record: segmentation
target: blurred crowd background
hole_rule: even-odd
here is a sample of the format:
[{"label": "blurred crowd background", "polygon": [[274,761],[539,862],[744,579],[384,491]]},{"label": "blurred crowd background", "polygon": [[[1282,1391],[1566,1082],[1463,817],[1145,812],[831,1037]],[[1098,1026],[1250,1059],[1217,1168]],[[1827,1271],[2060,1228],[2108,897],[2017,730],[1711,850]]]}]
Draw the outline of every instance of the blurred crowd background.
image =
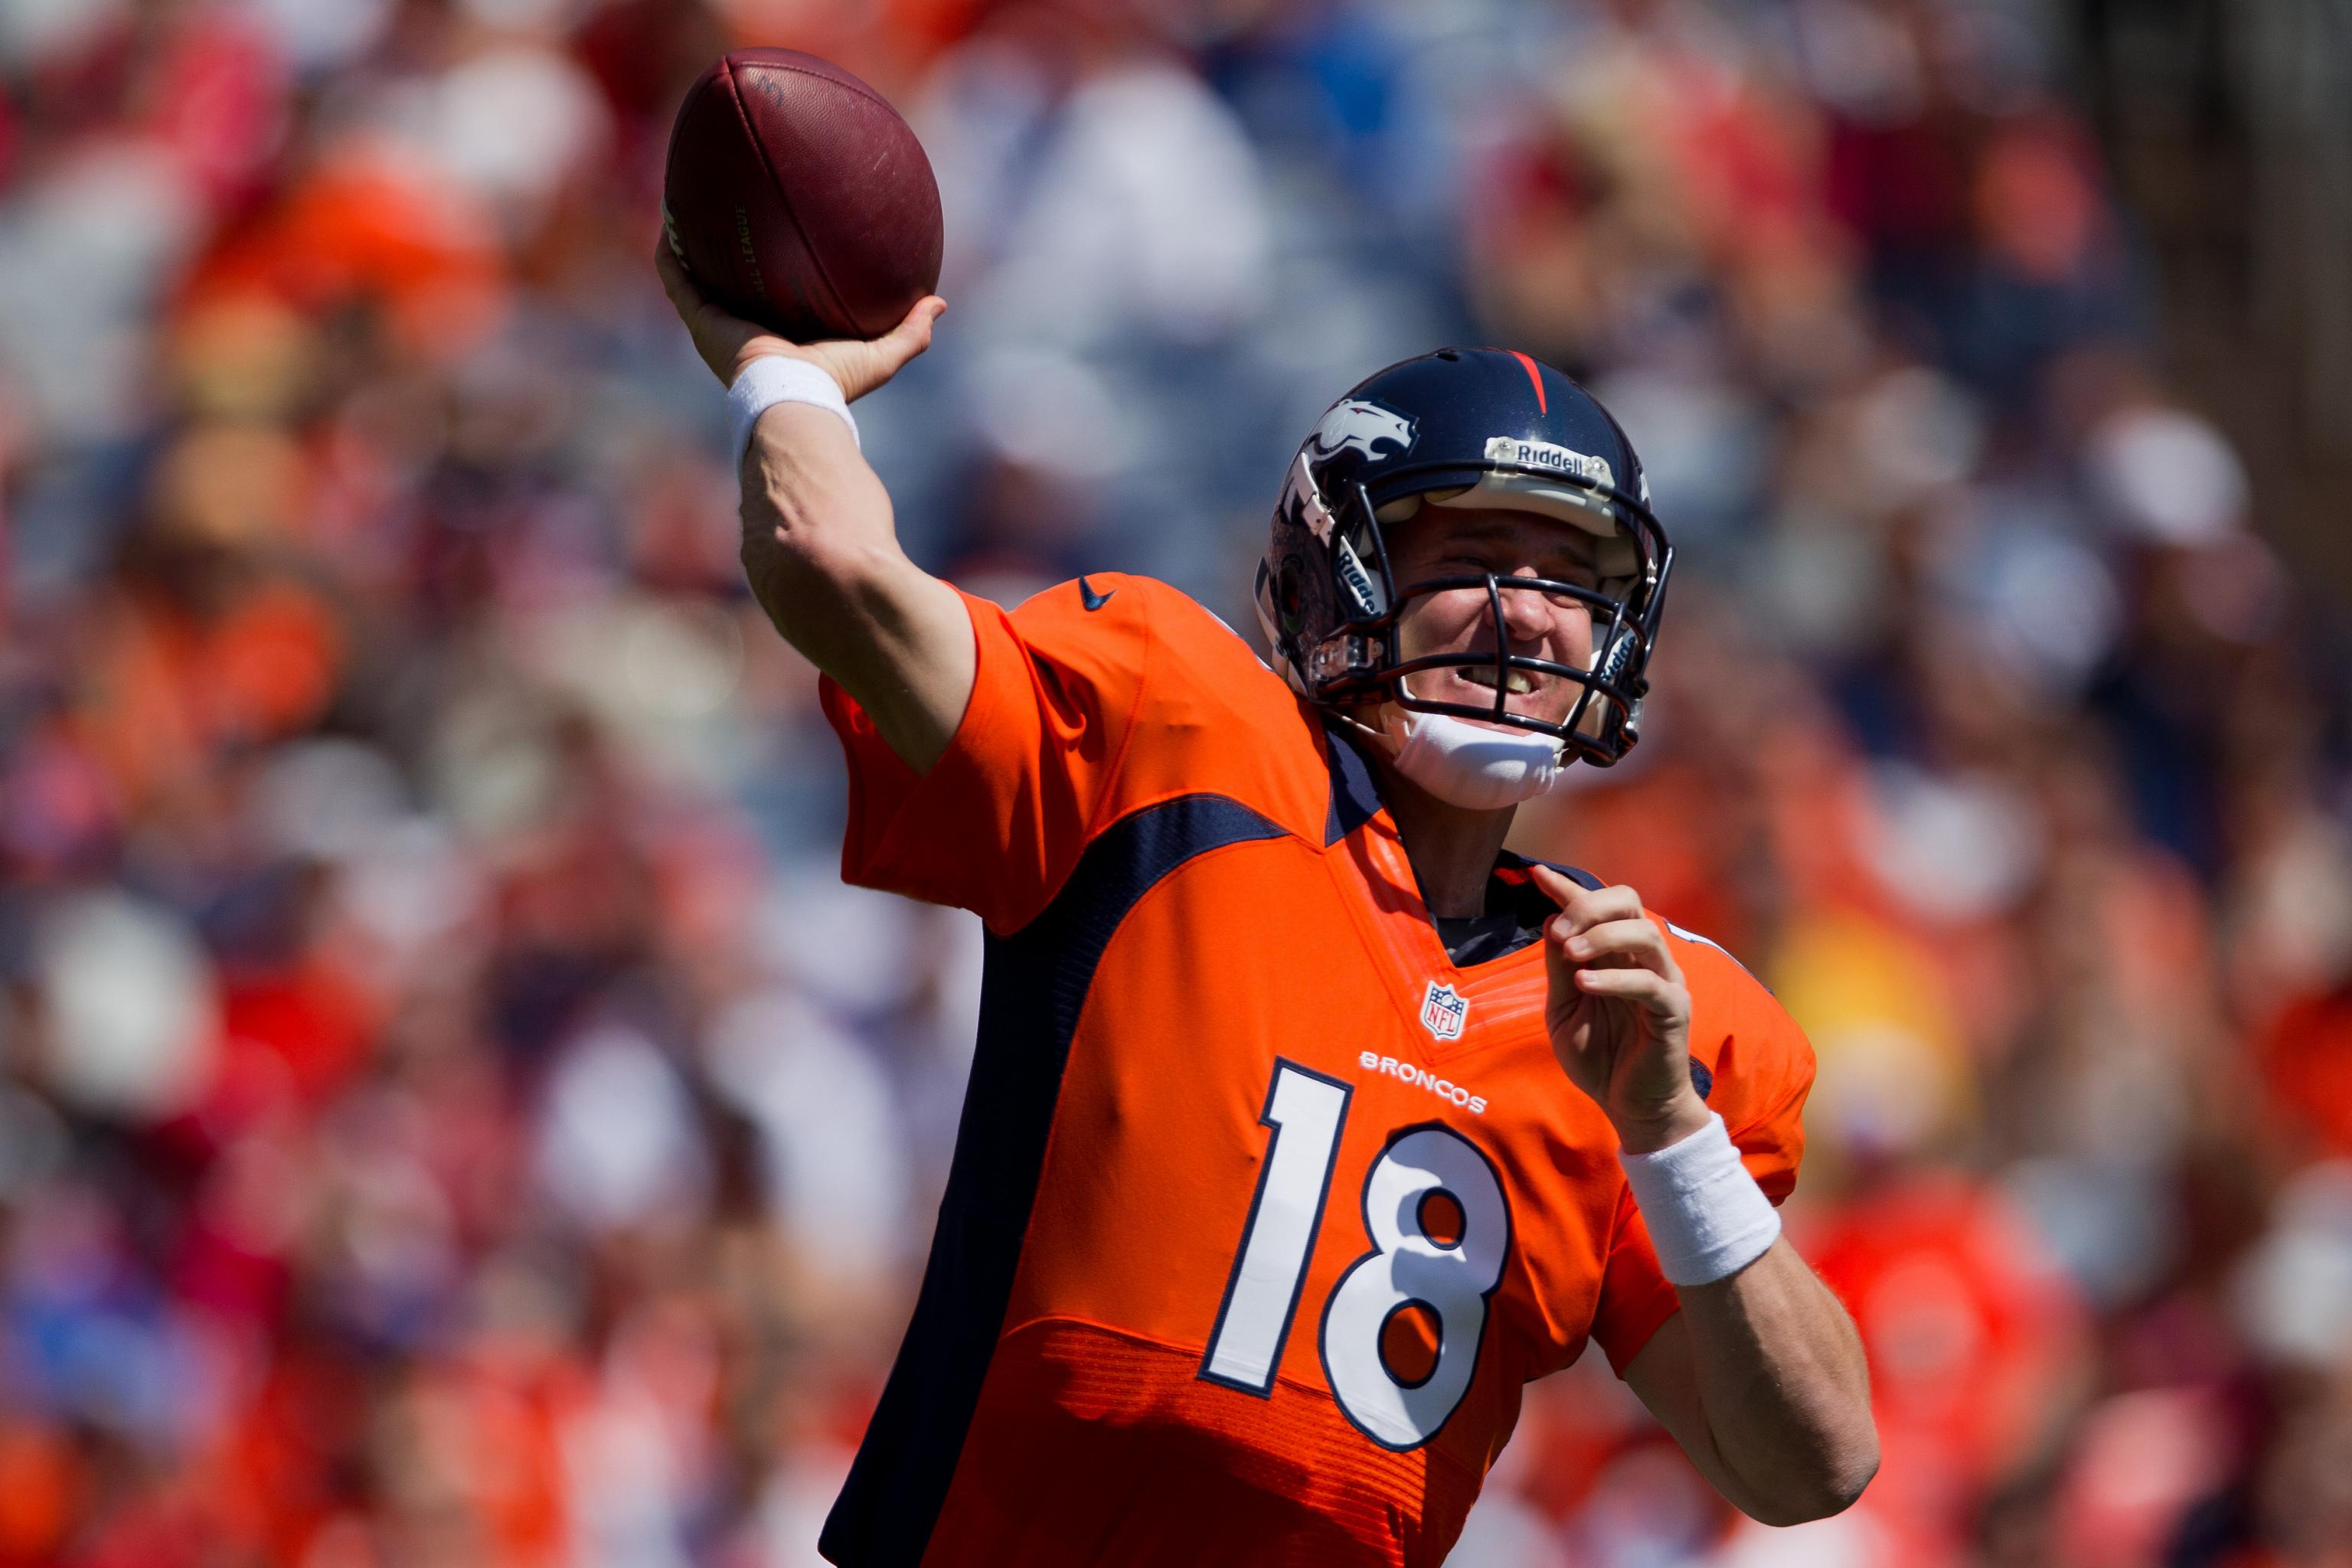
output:
[{"label": "blurred crowd background", "polygon": [[0,27],[0,1563],[148,1568],[803,1564],[898,1341],[943,1176],[975,1015],[980,940],[970,918],[841,887],[842,772],[813,684],[741,589],[720,403],[649,271],[668,117],[689,79],[730,44],[782,43],[843,60],[910,113],[940,175],[950,242],[939,344],[860,414],[917,558],[1006,603],[1083,568],[1157,574],[1246,626],[1245,590],[1286,458],[1325,404],[1373,368],[1450,341],[1505,342],[1584,376],[1629,426],[1682,554],[1644,746],[1524,818],[1517,847],[1591,867],[1746,958],[1811,1033],[1822,1062],[1794,1233],[1857,1314],[1870,1349],[1886,1463],[1855,1511],[1792,1533],[1748,1527],[1718,1504],[1595,1359],[1536,1389],[1456,1563],[2320,1568],[2352,1562],[2352,886],[2342,587],[2306,569],[2168,352],[2160,275],[2084,108],[2068,14],[2031,0],[6,0]]}]

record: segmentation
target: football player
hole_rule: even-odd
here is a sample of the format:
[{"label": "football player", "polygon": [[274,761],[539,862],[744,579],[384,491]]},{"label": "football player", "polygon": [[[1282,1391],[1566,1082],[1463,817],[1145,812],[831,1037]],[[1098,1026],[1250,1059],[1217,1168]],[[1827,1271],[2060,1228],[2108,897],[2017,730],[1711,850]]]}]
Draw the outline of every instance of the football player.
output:
[{"label": "football player", "polygon": [[1644,910],[1633,890],[1502,850],[1513,811],[1576,760],[1607,766],[1631,748],[1672,557],[1624,432],[1570,379],[1521,353],[1448,349],[1381,371],[1330,407],[1285,472],[1256,593],[1266,658],[1176,590],[1135,575],[1081,576],[1007,612],[925,574],[905,556],[847,407],[926,347],[942,301],[926,299],[884,339],[793,346],[716,310],[663,252],[664,282],[735,413],[747,574],[776,628],[815,663],[852,779],[845,878],[977,911],[988,930],[980,1041],[929,1260],[904,1344],[820,1546],[840,1564],[1440,1563],[1516,1420],[1522,1388],[1595,1342],[1725,1498],[1769,1524],[1812,1520],[1850,1504],[1877,1465],[1862,1352],[1845,1312],[1778,1234],[1801,1154],[1811,1051],[1771,996],[1721,950]]}]

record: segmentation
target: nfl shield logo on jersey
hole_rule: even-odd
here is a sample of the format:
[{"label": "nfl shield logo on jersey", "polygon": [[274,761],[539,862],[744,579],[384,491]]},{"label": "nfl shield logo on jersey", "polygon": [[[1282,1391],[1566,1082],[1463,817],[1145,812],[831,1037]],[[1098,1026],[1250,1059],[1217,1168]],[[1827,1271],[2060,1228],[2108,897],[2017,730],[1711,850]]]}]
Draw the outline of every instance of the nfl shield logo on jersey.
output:
[{"label": "nfl shield logo on jersey", "polygon": [[1464,1032],[1468,1002],[1449,984],[1432,981],[1428,985],[1421,1016],[1422,1023],[1436,1039],[1443,1041],[1459,1038]]}]

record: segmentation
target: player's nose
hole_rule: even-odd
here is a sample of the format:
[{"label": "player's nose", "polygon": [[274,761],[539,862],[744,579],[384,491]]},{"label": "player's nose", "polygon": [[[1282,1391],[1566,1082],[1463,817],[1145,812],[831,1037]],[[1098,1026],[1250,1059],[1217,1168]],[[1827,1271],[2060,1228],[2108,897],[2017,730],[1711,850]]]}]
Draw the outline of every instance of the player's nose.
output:
[{"label": "player's nose", "polygon": [[[1562,611],[1548,595],[1532,590],[1506,588],[1500,595],[1504,631],[1514,647],[1514,651],[1525,651],[1517,645],[1542,642],[1550,635]],[[1538,575],[1533,567],[1526,567],[1510,575],[1524,578]]]}]

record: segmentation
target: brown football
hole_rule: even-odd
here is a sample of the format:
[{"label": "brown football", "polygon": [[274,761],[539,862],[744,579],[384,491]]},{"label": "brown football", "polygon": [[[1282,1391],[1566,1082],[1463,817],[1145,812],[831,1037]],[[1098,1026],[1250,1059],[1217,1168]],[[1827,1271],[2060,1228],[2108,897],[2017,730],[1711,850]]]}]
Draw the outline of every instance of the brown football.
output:
[{"label": "brown football", "polygon": [[702,75],[686,95],[673,127],[665,176],[664,223],[668,243],[709,299],[795,342],[880,336],[937,286],[943,238],[941,206],[932,169],[913,131],[879,94],[848,71],[814,56],[779,48],[744,48],[729,53]]}]

